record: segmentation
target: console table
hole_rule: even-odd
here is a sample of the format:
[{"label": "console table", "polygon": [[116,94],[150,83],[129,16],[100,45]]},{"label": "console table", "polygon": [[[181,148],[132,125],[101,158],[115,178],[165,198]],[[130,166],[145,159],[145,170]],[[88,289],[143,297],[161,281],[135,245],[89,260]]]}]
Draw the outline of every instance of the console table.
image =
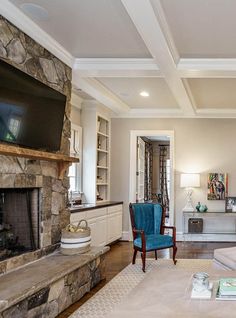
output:
[{"label": "console table", "polygon": [[[223,212],[187,212],[183,211],[183,232],[184,240],[199,241],[236,241],[236,212],[230,212],[229,213]],[[202,233],[188,233],[188,222],[190,218],[203,218],[203,229]]]}]

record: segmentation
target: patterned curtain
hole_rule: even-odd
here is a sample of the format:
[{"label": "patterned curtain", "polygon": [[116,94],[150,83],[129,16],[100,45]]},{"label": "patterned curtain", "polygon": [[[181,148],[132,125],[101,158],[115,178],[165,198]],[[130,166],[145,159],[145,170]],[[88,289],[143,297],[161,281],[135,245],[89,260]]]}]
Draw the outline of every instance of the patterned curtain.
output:
[{"label": "patterned curtain", "polygon": [[164,145],[160,145],[160,189],[162,201],[162,205],[167,209],[165,210],[169,210],[169,201],[167,185],[167,179],[166,162],[169,156],[168,154],[169,150],[169,146]]},{"label": "patterned curtain", "polygon": [[152,199],[152,183],[153,165],[153,145],[145,140],[144,139],[145,143],[145,178],[144,191],[144,195],[145,201],[148,201]]}]

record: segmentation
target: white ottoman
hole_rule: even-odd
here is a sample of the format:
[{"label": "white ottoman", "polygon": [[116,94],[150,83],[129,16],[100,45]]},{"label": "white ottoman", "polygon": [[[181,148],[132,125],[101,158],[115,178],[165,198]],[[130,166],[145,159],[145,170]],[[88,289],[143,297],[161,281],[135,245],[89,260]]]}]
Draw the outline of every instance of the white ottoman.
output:
[{"label": "white ottoman", "polygon": [[236,270],[236,247],[229,247],[231,248],[226,248],[218,249],[214,250],[214,264],[216,268],[218,267],[222,269],[232,270]]}]

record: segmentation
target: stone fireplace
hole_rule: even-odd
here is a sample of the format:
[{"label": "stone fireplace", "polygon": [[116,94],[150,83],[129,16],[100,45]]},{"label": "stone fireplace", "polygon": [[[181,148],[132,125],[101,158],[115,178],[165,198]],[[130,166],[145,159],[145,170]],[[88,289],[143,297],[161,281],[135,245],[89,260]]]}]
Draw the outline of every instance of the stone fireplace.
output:
[{"label": "stone fireplace", "polygon": [[[8,318],[17,317],[43,317],[54,318],[67,307],[78,300],[104,277],[105,267],[105,254],[110,248],[95,247],[86,255],[65,256],[54,250],[59,246],[61,231],[70,221],[70,212],[67,206],[67,196],[70,181],[65,172],[67,165],[63,166],[62,162],[47,161],[48,156],[31,156],[17,157],[18,151],[12,156],[2,154],[13,154],[8,151],[0,153],[0,274],[5,274],[0,276],[0,317]],[[69,157],[70,121],[71,68],[63,63],[57,58],[0,15],[0,58],[10,64],[62,93],[67,97],[60,151],[57,157]]]},{"label": "stone fireplace", "polygon": [[[67,207],[67,193],[69,185],[69,180],[65,173],[64,178],[59,178],[58,167],[56,162],[15,157],[10,156],[0,155],[0,274],[17,267],[37,259],[51,252],[57,247],[60,240],[61,230],[69,223],[70,213]],[[71,68],[62,62],[56,57],[0,15],[0,59],[1,59],[63,94],[67,97],[60,151],[60,154],[69,155],[70,119],[71,73]],[[24,227],[26,228],[28,241],[23,237]],[[10,249],[6,246],[10,244]]]},{"label": "stone fireplace", "polygon": [[1,189],[0,192],[0,260],[4,260],[10,257],[16,256],[26,252],[33,251],[39,248],[40,236],[40,226],[39,228],[41,212],[40,214],[40,199],[41,193],[40,188],[18,188],[14,189]]}]

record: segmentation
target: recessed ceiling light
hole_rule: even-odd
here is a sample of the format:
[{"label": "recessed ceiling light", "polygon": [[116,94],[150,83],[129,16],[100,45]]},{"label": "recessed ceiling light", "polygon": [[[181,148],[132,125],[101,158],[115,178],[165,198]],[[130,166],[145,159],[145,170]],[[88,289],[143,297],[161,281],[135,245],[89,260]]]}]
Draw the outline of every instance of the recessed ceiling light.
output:
[{"label": "recessed ceiling light", "polygon": [[44,21],[48,20],[49,16],[49,14],[47,10],[39,5],[32,3],[24,3],[20,5],[20,7],[24,13],[25,13],[33,18],[34,18],[39,21]]},{"label": "recessed ceiling light", "polygon": [[142,91],[141,93],[140,91],[140,96],[145,97],[149,97],[149,93],[146,91]]}]

